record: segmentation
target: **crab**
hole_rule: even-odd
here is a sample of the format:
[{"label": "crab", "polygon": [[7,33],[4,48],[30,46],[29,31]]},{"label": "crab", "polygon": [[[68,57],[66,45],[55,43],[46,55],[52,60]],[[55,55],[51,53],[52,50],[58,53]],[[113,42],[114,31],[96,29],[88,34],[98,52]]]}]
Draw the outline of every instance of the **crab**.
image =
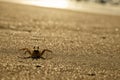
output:
[{"label": "crab", "polygon": [[33,47],[33,51],[29,50],[31,49],[25,48],[19,49],[25,51],[24,54],[29,53],[30,56],[28,57],[22,57],[26,59],[28,58],[37,59],[41,59],[39,58],[44,59],[45,59],[43,56],[43,54],[47,51],[52,53],[52,51],[47,49],[45,49],[41,51],[39,51],[39,47]]}]

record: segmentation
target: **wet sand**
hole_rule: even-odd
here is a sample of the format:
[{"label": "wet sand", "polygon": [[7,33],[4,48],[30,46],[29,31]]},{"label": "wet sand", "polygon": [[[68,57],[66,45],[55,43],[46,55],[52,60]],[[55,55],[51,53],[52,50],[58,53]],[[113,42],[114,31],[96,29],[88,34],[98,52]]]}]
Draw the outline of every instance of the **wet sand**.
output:
[{"label": "wet sand", "polygon": [[[87,13],[81,12],[77,12],[66,10],[55,9],[30,6],[14,4],[10,3],[0,2],[0,80],[119,80],[120,78],[120,22],[120,16],[104,15]],[[53,51],[53,53],[45,52],[47,53],[43,56],[47,58],[44,60],[40,59],[38,60],[26,59],[22,59],[17,56],[25,57],[23,56],[30,56],[28,55],[23,55],[24,51],[19,51],[19,49],[27,47],[31,50],[35,46],[39,46],[41,50],[45,49],[49,49]]]}]

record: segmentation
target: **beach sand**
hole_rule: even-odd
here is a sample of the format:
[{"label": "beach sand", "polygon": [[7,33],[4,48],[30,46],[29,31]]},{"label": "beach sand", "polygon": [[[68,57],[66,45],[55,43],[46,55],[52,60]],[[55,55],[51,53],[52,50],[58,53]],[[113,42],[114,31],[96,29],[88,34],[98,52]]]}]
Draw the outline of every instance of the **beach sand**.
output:
[{"label": "beach sand", "polygon": [[[23,5],[4,2],[0,2],[0,80],[119,80],[120,78],[120,16],[106,15],[88,13],[57,9],[39,7]],[[32,50],[34,46],[39,46],[41,51],[44,49],[49,49],[53,51],[53,53],[45,52],[47,53],[43,56],[47,58],[44,60],[40,59],[38,60],[28,59],[24,59],[17,57],[20,56],[22,57],[29,56],[28,54],[23,54],[24,52],[19,50],[19,49],[24,48],[28,48]]]}]

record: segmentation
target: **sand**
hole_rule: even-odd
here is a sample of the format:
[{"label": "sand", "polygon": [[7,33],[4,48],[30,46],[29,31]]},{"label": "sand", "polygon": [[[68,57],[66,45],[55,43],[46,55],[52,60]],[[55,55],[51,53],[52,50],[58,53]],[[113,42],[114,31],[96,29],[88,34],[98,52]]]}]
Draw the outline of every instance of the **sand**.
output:
[{"label": "sand", "polygon": [[[120,16],[107,15],[87,13],[56,9],[39,7],[22,5],[10,3],[0,2],[0,80],[119,80],[120,78]],[[46,58],[45,60],[41,59],[36,60],[30,59],[24,59],[17,57],[20,56],[22,57],[29,56],[28,54],[22,54],[25,52],[18,49],[24,48],[28,48],[32,51],[34,46],[39,46],[41,51],[44,49],[49,49],[53,51],[53,53],[46,52],[44,56]]]}]

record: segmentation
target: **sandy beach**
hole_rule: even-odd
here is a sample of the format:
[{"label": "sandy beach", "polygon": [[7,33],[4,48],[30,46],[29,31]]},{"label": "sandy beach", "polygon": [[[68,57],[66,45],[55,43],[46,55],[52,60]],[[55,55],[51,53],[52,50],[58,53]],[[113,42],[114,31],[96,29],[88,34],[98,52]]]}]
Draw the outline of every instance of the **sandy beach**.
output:
[{"label": "sandy beach", "polygon": [[[47,8],[31,6],[16,4],[4,2],[0,2],[0,80],[119,80],[120,78],[120,16],[106,15],[88,13],[82,12],[78,12],[67,10]],[[41,59],[37,60],[29,59],[24,59],[17,57],[20,56],[22,57],[29,56],[28,54],[22,54],[25,52],[18,49],[24,48],[28,48],[32,51],[34,46],[39,46],[41,51],[44,49],[49,49],[53,51],[53,53],[46,52],[44,56],[46,58],[45,60]]]}]

